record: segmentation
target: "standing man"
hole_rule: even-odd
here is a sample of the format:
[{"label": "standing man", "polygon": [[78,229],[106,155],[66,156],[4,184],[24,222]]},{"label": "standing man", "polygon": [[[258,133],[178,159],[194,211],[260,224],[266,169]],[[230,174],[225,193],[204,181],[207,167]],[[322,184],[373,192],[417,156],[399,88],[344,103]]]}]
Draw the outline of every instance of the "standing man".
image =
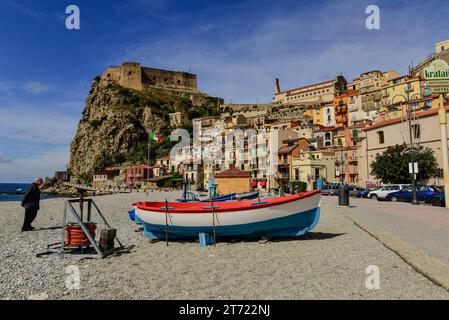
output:
[{"label": "standing man", "polygon": [[25,214],[24,223],[22,228],[22,232],[31,231],[35,228],[30,225],[35,220],[38,210],[40,209],[39,205],[40,201],[40,193],[41,193],[39,188],[43,185],[43,181],[41,177],[37,177],[34,182],[25,194],[22,199],[21,205],[25,208]]}]

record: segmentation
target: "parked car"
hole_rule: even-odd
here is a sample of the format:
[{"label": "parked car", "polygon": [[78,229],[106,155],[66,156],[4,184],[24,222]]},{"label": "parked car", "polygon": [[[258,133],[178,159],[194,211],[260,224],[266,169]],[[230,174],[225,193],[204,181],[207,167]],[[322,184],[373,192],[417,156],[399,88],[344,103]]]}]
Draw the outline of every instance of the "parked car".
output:
[{"label": "parked car", "polygon": [[380,187],[378,188],[373,188],[365,189],[361,191],[358,192],[356,196],[358,198],[367,198],[368,194],[373,191],[379,190],[380,188]]},{"label": "parked car", "polygon": [[[414,187],[410,186],[408,187],[403,189],[397,192],[390,193],[386,196],[385,200],[394,202],[401,201],[407,202],[411,202],[413,198],[413,188]],[[419,185],[417,186],[416,187],[416,196],[418,201],[424,201],[429,197],[437,193],[434,188],[433,188],[429,186],[423,186]]]},{"label": "parked car", "polygon": [[366,190],[360,187],[352,186],[347,187],[349,188],[349,193],[350,197],[358,196],[357,195],[358,193],[363,191]]},{"label": "parked car", "polygon": [[429,196],[425,199],[425,203],[429,204],[429,205],[441,207],[445,207],[445,194],[443,193],[436,193],[430,196]]},{"label": "parked car", "polygon": [[331,184],[326,186],[321,190],[321,194],[326,196],[337,195],[338,195],[339,189],[339,185]]},{"label": "parked car", "polygon": [[368,193],[367,198],[380,200],[384,200],[388,194],[402,190],[402,189],[407,187],[410,185],[397,184],[394,184],[390,185],[384,186],[377,190],[372,191]]}]

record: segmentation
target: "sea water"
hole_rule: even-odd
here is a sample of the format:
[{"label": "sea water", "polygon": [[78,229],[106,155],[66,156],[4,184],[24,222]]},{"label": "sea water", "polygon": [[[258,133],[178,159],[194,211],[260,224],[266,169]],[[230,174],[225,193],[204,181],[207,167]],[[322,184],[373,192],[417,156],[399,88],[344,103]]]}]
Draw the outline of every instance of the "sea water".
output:
[{"label": "sea water", "polygon": [[[0,183],[0,202],[9,201],[21,201],[23,194],[10,194],[8,193],[19,191],[22,193],[27,191],[31,184],[29,183]],[[41,200],[46,199],[55,197],[56,196],[46,195],[41,195]]]}]

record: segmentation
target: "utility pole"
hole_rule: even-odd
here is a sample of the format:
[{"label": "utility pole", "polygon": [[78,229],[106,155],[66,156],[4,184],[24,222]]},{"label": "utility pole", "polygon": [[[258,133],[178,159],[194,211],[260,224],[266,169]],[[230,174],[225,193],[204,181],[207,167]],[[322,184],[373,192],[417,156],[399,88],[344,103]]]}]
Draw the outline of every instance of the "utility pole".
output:
[{"label": "utility pole", "polygon": [[444,182],[445,203],[445,207],[449,209],[449,166],[448,149],[448,145],[447,126],[446,128],[447,120],[447,116],[446,111],[444,105],[444,94],[440,94],[439,99],[439,119],[441,134],[441,148],[443,164]]},{"label": "utility pole", "polygon": [[[416,127],[412,129],[412,114],[415,110],[412,110],[412,105],[410,96],[410,92],[411,91],[407,90],[407,113],[409,130],[410,146],[412,147],[411,151],[412,173],[412,203],[413,205],[417,205],[419,204],[417,199],[416,190],[416,176],[414,162],[414,156],[415,150],[413,149],[414,145],[414,139],[413,135],[416,135]],[[409,65],[409,78],[413,77],[412,76],[411,68]]]}]

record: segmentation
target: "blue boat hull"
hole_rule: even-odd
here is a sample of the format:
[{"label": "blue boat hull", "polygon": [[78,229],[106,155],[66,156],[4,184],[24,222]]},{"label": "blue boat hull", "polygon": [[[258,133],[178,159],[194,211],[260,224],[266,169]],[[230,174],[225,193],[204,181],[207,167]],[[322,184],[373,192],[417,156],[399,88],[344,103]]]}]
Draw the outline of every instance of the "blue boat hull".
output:
[{"label": "blue boat hull", "polygon": [[128,212],[129,218],[133,221],[135,221],[136,216],[135,211],[136,210],[129,210]]},{"label": "blue boat hull", "polygon": [[[301,236],[313,229],[318,223],[320,215],[320,207],[307,211],[294,214],[284,217],[257,222],[238,225],[226,226],[216,226],[216,237],[245,237],[250,238],[268,236],[275,238],[288,238]],[[149,238],[165,239],[167,230],[169,239],[186,239],[197,238],[199,233],[206,233],[213,234],[214,230],[212,226],[191,227],[175,226],[169,225],[167,229],[165,225],[160,225],[150,224],[143,222],[144,231],[144,235]]]},{"label": "blue boat hull", "polygon": [[138,216],[138,215],[135,214],[135,210],[130,210],[129,209],[128,214],[131,220],[135,222],[136,224],[141,225],[142,223],[142,222]]}]

